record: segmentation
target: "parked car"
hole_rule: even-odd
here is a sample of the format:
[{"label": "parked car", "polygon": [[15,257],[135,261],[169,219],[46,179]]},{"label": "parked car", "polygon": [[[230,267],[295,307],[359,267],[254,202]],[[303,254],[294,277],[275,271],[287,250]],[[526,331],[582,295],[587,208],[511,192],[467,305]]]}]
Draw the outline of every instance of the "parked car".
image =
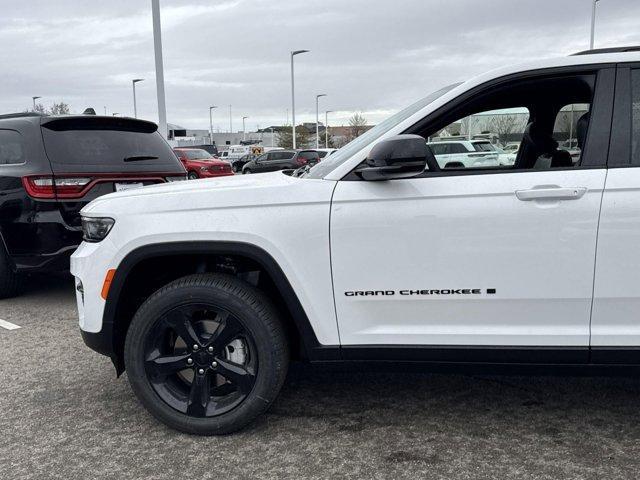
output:
[{"label": "parked car", "polygon": [[232,168],[234,172],[242,172],[243,166],[252,161],[258,157],[258,155],[251,154],[247,154],[237,159],[232,161]]},{"label": "parked car", "polygon": [[481,166],[488,167],[498,165],[498,153],[488,141],[469,140],[456,140],[452,141],[441,141],[429,142],[428,145],[435,156],[436,160],[441,168],[451,169],[452,168],[465,168]]},{"label": "parked car", "polygon": [[306,165],[313,165],[319,161],[319,154],[314,150],[302,150],[298,151],[292,150],[276,150],[260,155],[255,159],[245,164],[242,169],[242,173],[246,174],[267,172],[290,169],[296,169]]},{"label": "parked car", "polygon": [[322,159],[326,157],[331,155],[337,151],[337,149],[333,148],[319,148],[314,151],[318,152],[319,158]]},{"label": "parked car", "polygon": [[91,116],[43,116],[38,114],[23,113],[0,116],[0,299],[19,294],[24,274],[47,271],[69,271],[69,255],[81,244],[82,234],[80,211],[86,204],[104,194],[174,180],[184,180],[186,172],[153,123],[129,118]]},{"label": "parked car", "polygon": [[[175,429],[196,434],[221,434],[239,430],[268,409],[279,393],[291,358],[317,362],[394,361],[447,365],[537,365],[548,370],[557,365],[588,368],[639,365],[640,173],[640,132],[629,113],[640,101],[640,76],[640,48],[611,49],[502,68],[438,90],[382,122],[297,178],[278,172],[192,187],[184,184],[153,186],[142,191],[120,192],[95,201],[82,210],[86,240],[72,256],[82,337],[89,346],[111,357],[119,374],[126,370],[133,391],[150,414]],[[462,171],[446,170],[427,146],[426,140],[461,118],[494,110],[528,107],[533,114],[523,137],[517,166],[470,166]],[[562,106],[573,102],[590,104],[593,115],[577,120],[582,156],[575,166],[553,138],[553,126]]]},{"label": "parked car", "polygon": [[201,149],[181,147],[172,149],[187,171],[187,175],[189,179],[216,177],[234,175],[230,163],[220,159]]}]

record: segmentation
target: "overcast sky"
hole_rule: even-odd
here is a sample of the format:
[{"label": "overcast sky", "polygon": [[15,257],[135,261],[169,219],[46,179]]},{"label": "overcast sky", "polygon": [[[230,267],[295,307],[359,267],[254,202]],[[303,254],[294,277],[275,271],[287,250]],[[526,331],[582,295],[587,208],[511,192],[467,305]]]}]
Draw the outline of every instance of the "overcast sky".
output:
[{"label": "overcast sky", "polygon": [[[360,111],[372,124],[443,85],[456,82],[495,67],[536,58],[563,55],[588,48],[592,0],[183,0],[161,0],[168,121],[189,128],[208,128],[208,105],[219,105],[214,117],[214,129],[228,130],[229,104],[233,104],[234,130],[241,130],[241,116],[250,116],[246,129],[283,123],[290,104],[289,51],[295,49],[312,50],[296,59],[297,121],[315,121],[315,94],[328,93],[321,101],[321,110],[335,110],[329,124],[344,124],[354,111]],[[105,110],[133,116],[131,78],[146,78],[137,88],[139,117],[157,121],[153,42],[150,0],[83,1],[79,0],[0,0],[0,113],[29,109],[32,95],[42,95],[42,103],[48,107],[55,101],[66,101],[76,113],[91,105],[100,114]],[[640,0],[601,0],[597,6],[596,47],[640,44]]]}]

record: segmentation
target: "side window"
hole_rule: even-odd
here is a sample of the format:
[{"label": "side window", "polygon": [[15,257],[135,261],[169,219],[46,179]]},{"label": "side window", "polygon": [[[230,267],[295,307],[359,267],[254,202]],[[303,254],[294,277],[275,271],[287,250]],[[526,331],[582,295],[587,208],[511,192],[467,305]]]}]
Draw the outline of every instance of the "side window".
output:
[{"label": "side window", "polygon": [[631,156],[631,161],[632,165],[640,166],[640,69],[632,70],[632,123]]},{"label": "side window", "polygon": [[553,138],[558,144],[558,149],[569,152],[573,165],[578,164],[581,157],[581,153],[586,136],[586,131],[590,114],[590,104],[570,104],[561,108],[556,117],[553,133]]},{"label": "side window", "polygon": [[465,146],[461,143],[456,143],[454,144],[450,144],[450,153],[455,154],[463,154],[467,153],[467,150]]},{"label": "side window", "polygon": [[429,146],[431,150],[434,155],[443,155],[444,153],[444,144],[434,143],[429,143]]},{"label": "side window", "polygon": [[[529,110],[523,107],[484,111],[468,116],[451,123],[437,133],[431,140],[436,140],[443,137],[456,137],[459,141],[450,143],[446,152],[437,152],[432,150],[441,169],[471,169],[513,169],[516,157],[515,153],[502,152],[501,147],[514,142],[521,142],[530,117]],[[446,154],[458,154],[451,162],[450,157],[441,159],[437,156]],[[483,140],[472,144],[465,142],[475,137]],[[471,151],[465,146],[470,145]]]},{"label": "side window", "polygon": [[20,164],[25,162],[24,141],[21,134],[13,130],[0,130],[0,165]]}]

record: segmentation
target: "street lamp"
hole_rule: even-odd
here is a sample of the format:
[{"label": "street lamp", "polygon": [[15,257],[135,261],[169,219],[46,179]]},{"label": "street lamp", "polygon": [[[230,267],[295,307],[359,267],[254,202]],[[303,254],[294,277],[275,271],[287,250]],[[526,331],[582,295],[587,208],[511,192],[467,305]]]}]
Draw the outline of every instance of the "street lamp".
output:
[{"label": "street lamp", "polygon": [[295,108],[295,100],[294,77],[294,56],[305,53],[309,52],[309,50],[297,50],[295,51],[291,51],[291,86],[292,108],[292,145],[294,150],[296,147],[296,135]]},{"label": "street lamp", "polygon": [[590,49],[594,49],[594,42],[595,26],[596,4],[597,4],[599,0],[593,0],[592,7],[591,29],[590,44]]},{"label": "street lamp", "polygon": [[[327,94],[319,94],[317,95],[316,96],[316,149],[319,148],[319,98],[327,96]],[[325,127],[326,129],[326,124]]]},{"label": "street lamp", "polygon": [[133,92],[134,115],[134,118],[137,118],[137,112],[136,93],[136,83],[143,81],[145,79],[138,78],[132,80]]},{"label": "street lamp", "polygon": [[325,148],[328,148],[328,113],[332,113],[333,111],[328,110],[326,111],[325,112]]},{"label": "street lamp", "polygon": [[156,83],[159,121],[159,131],[166,140],[168,137],[168,133],[166,113],[166,105],[165,92],[163,59],[161,33],[161,28],[160,7],[159,0],[151,0],[152,6],[152,16],[155,60]]},{"label": "street lamp", "polygon": [[245,124],[245,120],[249,118],[248,116],[244,116],[242,117],[243,131],[243,142],[246,138],[246,133]]},{"label": "street lamp", "polygon": [[211,106],[209,107],[210,125],[210,142],[213,146],[213,133],[212,114],[212,110],[218,107],[216,106]]},{"label": "street lamp", "polygon": [[32,97],[33,103],[33,110],[35,113],[36,109],[36,100],[42,98],[41,96],[34,96]]},{"label": "street lamp", "polygon": [[229,105],[229,133],[233,133],[232,120],[232,105]]}]

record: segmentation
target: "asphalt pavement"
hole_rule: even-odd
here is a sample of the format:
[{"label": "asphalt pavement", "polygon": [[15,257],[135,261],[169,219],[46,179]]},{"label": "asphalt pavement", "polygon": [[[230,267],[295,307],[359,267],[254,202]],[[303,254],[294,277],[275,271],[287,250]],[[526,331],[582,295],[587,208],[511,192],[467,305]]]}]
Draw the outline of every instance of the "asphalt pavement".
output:
[{"label": "asphalt pavement", "polygon": [[[117,380],[109,360],[85,348],[79,335],[71,280],[66,277],[33,279],[25,296],[0,302],[0,365],[0,479],[248,479],[308,478],[417,479],[423,478],[570,479],[637,478],[640,474],[640,380],[633,377],[584,377],[433,374],[395,369],[376,370],[330,369],[294,364],[282,392],[269,413],[243,432],[225,437],[196,437],[174,432],[155,421],[139,406],[124,376]],[[8,329],[6,322],[21,328]]]}]

